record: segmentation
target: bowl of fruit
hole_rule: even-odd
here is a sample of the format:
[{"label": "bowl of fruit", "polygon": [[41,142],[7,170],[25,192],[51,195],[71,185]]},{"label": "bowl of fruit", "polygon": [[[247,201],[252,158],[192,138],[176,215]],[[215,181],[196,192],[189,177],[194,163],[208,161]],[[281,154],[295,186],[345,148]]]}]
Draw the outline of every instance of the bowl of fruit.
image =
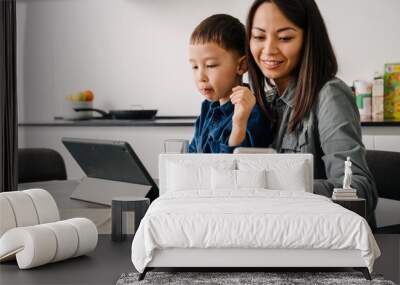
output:
[{"label": "bowl of fruit", "polygon": [[91,90],[87,90],[85,91],[72,94],[66,97],[67,100],[69,105],[68,108],[68,113],[67,117],[71,119],[89,119],[93,117],[92,111],[88,110],[89,111],[76,111],[77,109],[88,108],[90,109],[93,108],[93,104],[94,96],[93,92]]}]

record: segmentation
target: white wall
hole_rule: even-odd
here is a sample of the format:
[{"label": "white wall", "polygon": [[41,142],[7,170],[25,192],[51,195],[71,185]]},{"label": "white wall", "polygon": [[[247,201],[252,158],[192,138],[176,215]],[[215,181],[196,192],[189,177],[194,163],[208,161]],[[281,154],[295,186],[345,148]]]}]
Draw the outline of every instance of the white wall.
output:
[{"label": "white wall", "polygon": [[[198,115],[201,99],[192,82],[190,66],[187,61],[187,44],[192,28],[204,18],[215,13],[229,13],[244,21],[251,0],[39,0],[17,0],[18,38],[18,78],[19,120],[27,122],[52,120],[53,116],[65,114],[65,96],[76,91],[91,89],[96,93],[95,106],[104,109],[126,108],[134,104],[140,104],[148,108],[159,108],[159,115]],[[340,64],[340,77],[350,84],[355,79],[367,79],[376,71],[382,71],[384,62],[400,62],[400,39],[397,20],[400,9],[400,0],[373,0],[317,0],[328,27]]]}]

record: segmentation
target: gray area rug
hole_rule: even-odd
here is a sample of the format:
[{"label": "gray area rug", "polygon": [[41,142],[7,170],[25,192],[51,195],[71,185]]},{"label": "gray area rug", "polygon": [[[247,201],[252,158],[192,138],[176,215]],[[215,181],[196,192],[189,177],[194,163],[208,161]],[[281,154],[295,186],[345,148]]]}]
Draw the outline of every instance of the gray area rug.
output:
[{"label": "gray area rug", "polygon": [[325,284],[330,285],[363,284],[396,285],[391,281],[384,280],[382,276],[376,275],[372,275],[373,281],[366,280],[362,274],[358,272],[148,272],[144,280],[138,281],[139,273],[132,273],[122,274],[116,284],[119,285],[128,285],[139,284],[137,285],[154,284],[160,285],[169,284],[173,285],[196,284],[230,285],[263,284],[271,285],[280,284],[284,285],[301,284]]}]

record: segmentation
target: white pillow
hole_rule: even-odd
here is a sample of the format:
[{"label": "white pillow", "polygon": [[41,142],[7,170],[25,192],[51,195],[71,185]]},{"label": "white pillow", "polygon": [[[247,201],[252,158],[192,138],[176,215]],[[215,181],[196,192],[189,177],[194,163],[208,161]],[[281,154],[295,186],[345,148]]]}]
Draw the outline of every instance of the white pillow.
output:
[{"label": "white pillow", "polygon": [[311,170],[310,170],[306,161],[302,160],[289,159],[287,160],[276,160],[272,159],[268,160],[256,159],[239,159],[237,162],[239,170],[255,171],[261,169],[266,169],[266,176],[267,188],[273,190],[302,191],[306,191],[309,187],[310,182],[308,176]]},{"label": "white pillow", "polygon": [[236,174],[237,188],[267,188],[267,171],[264,169],[260,170],[236,170]]},{"label": "white pillow", "polygon": [[301,191],[306,192],[307,187],[306,170],[307,172],[305,161],[293,163],[288,167],[284,169],[280,168],[272,169],[267,172],[268,188],[276,190]]},{"label": "white pillow", "polygon": [[213,190],[224,189],[235,190],[236,188],[236,170],[217,169],[213,167],[212,169],[211,167],[211,189]]},{"label": "white pillow", "polygon": [[238,190],[242,188],[266,188],[267,184],[266,177],[266,173],[265,169],[261,170],[230,170],[218,169],[212,168],[211,173],[211,189],[214,190],[225,189]]},{"label": "white pillow", "polygon": [[206,190],[211,190],[211,168],[221,169],[225,172],[234,169],[235,163],[234,161],[215,161],[215,163],[205,164],[207,165],[196,163],[190,160],[181,160],[179,161],[170,161],[167,166],[168,167],[167,174],[168,175],[166,183],[167,191],[181,191],[197,189]]}]

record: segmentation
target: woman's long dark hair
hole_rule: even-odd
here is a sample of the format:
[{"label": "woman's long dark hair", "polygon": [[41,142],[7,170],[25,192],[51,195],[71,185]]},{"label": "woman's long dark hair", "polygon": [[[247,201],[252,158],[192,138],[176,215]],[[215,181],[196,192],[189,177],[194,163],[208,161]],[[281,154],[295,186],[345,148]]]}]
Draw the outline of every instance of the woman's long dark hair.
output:
[{"label": "woman's long dark hair", "polygon": [[269,79],[264,76],[253,57],[250,50],[250,43],[252,26],[255,14],[259,6],[266,2],[274,3],[289,20],[302,29],[304,34],[303,41],[302,54],[298,65],[293,72],[293,76],[296,81],[296,85],[294,93],[294,108],[288,126],[289,130],[293,131],[305,115],[308,114],[317,98],[319,92],[326,82],[333,78],[336,74],[338,69],[337,62],[328,34],[324,21],[314,0],[255,0],[249,11],[247,19],[246,28],[247,35],[246,48],[249,64],[249,79],[259,104],[262,109],[269,118],[273,117],[271,109],[267,104],[265,100],[265,86],[266,82],[270,85]]}]

